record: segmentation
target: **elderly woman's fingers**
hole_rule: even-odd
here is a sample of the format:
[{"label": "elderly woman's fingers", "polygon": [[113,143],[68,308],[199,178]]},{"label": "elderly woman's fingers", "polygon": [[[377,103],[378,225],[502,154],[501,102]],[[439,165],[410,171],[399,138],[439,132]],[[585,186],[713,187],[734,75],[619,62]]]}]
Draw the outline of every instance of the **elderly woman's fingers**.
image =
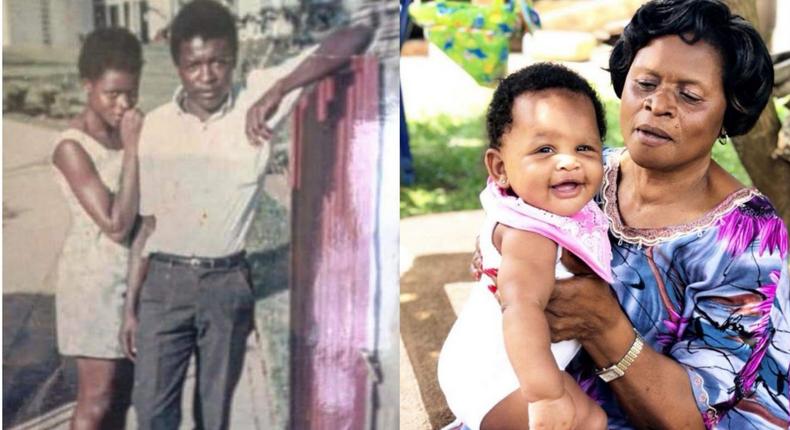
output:
[{"label": "elderly woman's fingers", "polygon": [[606,283],[598,278],[586,276],[576,276],[572,278],[557,281],[548,305],[546,309],[546,313],[552,333],[552,338],[565,339],[571,338],[584,339],[592,338],[613,325],[617,318],[622,315],[622,311],[617,300]]},{"label": "elderly woman's fingers", "polygon": [[575,325],[571,319],[559,317],[547,311],[545,315],[550,329],[551,342],[558,342],[566,340],[574,339],[576,338],[574,330]]}]

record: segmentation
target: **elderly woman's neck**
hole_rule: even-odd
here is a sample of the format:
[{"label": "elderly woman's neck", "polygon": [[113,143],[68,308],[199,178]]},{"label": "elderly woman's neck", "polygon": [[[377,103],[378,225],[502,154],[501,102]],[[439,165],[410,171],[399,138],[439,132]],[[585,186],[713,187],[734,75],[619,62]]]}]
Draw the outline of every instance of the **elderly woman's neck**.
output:
[{"label": "elderly woman's neck", "polygon": [[739,183],[709,158],[693,162],[670,171],[662,171],[639,166],[627,156],[621,161],[620,182],[618,186],[618,206],[623,222],[627,225],[637,228],[657,228],[693,222],[714,208],[732,192],[741,187]]},{"label": "elderly woman's neck", "polygon": [[680,168],[668,171],[656,170],[640,166],[630,159],[626,162],[624,176],[630,176],[633,182],[631,184],[633,192],[632,197],[637,203],[648,204],[676,203],[685,198],[696,198],[709,192],[711,187],[711,162],[709,158],[696,161]]}]

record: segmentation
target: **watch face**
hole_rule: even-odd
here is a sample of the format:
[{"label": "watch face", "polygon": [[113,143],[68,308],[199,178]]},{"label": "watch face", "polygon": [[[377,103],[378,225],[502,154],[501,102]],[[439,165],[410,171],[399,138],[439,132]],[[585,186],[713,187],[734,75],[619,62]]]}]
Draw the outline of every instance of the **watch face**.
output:
[{"label": "watch face", "polygon": [[608,370],[603,372],[597,375],[603,380],[603,381],[607,383],[616,378],[616,376],[612,370]]},{"label": "watch face", "polygon": [[603,381],[607,383],[620,377],[625,373],[618,368],[614,366],[612,367],[601,371],[597,374]]}]

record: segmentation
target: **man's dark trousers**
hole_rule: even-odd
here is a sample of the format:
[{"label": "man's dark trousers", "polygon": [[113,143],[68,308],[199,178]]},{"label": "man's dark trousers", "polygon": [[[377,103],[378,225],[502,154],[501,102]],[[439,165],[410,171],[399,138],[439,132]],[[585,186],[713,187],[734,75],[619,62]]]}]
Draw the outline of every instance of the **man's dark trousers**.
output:
[{"label": "man's dark trousers", "polygon": [[241,374],[247,339],[253,324],[254,299],[251,287],[248,264],[244,261],[231,267],[209,267],[172,262],[152,256],[149,260],[148,274],[141,289],[138,313],[139,324],[136,340],[135,382],[133,398],[139,430],[170,430],[179,428],[181,417],[181,395],[188,365],[193,352],[196,357],[196,377],[194,407],[196,429],[215,430],[227,429],[233,393]]}]

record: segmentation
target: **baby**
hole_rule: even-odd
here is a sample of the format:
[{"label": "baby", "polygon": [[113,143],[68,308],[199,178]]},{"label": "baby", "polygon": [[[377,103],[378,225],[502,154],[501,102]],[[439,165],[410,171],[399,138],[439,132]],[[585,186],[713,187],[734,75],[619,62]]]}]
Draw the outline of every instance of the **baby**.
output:
[{"label": "baby", "polygon": [[582,260],[587,265],[575,264],[572,272],[591,271],[611,283],[611,254],[605,216],[592,200],[600,187],[603,175],[601,142],[606,130],[603,108],[594,91],[582,77],[560,65],[541,63],[523,69],[507,77],[495,92],[486,117],[490,145],[484,157],[490,180],[480,196],[487,217],[479,237],[485,277],[472,291],[469,299],[447,338],[439,358],[439,382],[451,409],[466,427],[473,429],[528,428],[565,429],[605,429],[607,424],[603,410],[587,396],[570,376],[562,371],[581,346],[574,341],[551,344],[548,324],[544,311],[554,289],[555,279],[573,276],[566,266],[575,260]]}]

